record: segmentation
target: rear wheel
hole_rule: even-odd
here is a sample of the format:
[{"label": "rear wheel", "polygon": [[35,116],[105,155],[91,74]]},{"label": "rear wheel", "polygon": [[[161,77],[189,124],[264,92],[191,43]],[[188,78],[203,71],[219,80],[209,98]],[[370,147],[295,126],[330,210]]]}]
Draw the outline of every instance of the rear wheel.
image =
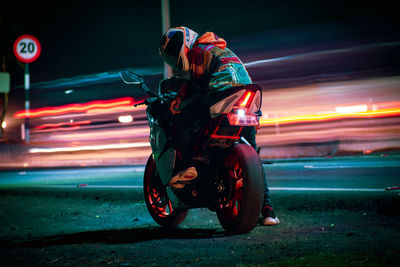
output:
[{"label": "rear wheel", "polygon": [[189,210],[183,210],[173,209],[171,202],[168,197],[165,187],[162,183],[157,171],[155,163],[151,155],[147,162],[144,175],[144,179],[143,183],[144,189],[144,196],[147,208],[150,214],[155,221],[162,226],[169,227],[175,227],[184,220]]},{"label": "rear wheel", "polygon": [[221,205],[217,212],[218,217],[221,224],[227,231],[234,233],[245,233],[250,231],[255,227],[261,211],[263,198],[264,179],[261,162],[257,153],[251,146],[240,144],[233,147],[232,151],[226,157],[224,161],[224,169],[220,175],[223,175],[223,179],[230,181],[231,194],[229,200]]}]

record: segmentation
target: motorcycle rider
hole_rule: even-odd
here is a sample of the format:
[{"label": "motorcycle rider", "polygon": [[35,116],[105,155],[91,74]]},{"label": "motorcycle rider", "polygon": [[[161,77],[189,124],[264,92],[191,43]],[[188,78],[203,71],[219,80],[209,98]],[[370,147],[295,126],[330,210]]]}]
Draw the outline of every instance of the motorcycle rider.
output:
[{"label": "motorcycle rider", "polygon": [[[196,101],[192,102],[189,106],[180,110],[181,102],[190,94],[196,94],[204,96],[209,92],[216,91],[222,91],[231,87],[244,85],[253,83],[241,60],[230,50],[226,47],[227,43],[224,39],[220,38],[213,32],[207,32],[201,36],[192,30],[186,27],[176,27],[170,29],[163,35],[160,46],[160,54],[165,62],[173,68],[176,74],[187,78],[190,81],[181,86],[175,99],[171,102],[170,109],[173,115],[174,125],[176,130],[175,147],[180,152],[182,160],[181,171],[176,174],[171,180],[169,185],[176,188],[183,188],[185,183],[189,182],[197,177],[197,171],[192,160],[191,141],[191,127],[196,121],[203,120],[209,115],[209,111],[205,101],[205,97],[201,97]],[[269,189],[264,175],[265,182],[264,195],[262,214],[264,218],[263,225],[275,225],[279,223],[279,219],[276,217],[272,208]],[[256,149],[256,143],[255,136],[256,132],[255,127],[244,127],[248,129],[242,134],[251,145]]]}]

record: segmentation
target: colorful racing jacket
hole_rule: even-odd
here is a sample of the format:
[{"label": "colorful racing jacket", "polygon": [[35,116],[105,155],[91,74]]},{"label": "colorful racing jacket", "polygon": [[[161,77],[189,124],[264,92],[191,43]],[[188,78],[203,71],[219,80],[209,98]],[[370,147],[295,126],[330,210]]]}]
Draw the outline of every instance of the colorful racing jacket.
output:
[{"label": "colorful racing jacket", "polygon": [[189,68],[191,79],[197,85],[205,90],[214,90],[221,91],[231,87],[253,83],[246,69],[240,59],[230,50],[226,46],[226,41],[215,34],[211,32],[207,32],[195,41],[192,47],[187,53],[190,64]]}]

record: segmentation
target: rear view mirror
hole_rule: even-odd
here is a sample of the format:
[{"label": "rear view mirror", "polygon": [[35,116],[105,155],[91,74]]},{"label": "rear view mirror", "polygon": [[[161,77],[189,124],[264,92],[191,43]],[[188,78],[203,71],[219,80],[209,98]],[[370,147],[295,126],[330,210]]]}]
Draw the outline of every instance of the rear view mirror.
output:
[{"label": "rear view mirror", "polygon": [[153,91],[144,83],[144,79],[139,75],[130,71],[121,71],[119,74],[124,83],[128,84],[139,85],[140,88],[145,91],[148,95],[153,96],[157,96],[158,94]]},{"label": "rear view mirror", "polygon": [[119,73],[122,80],[127,84],[134,84],[139,85],[144,83],[144,79],[139,75],[129,71],[122,71]]}]

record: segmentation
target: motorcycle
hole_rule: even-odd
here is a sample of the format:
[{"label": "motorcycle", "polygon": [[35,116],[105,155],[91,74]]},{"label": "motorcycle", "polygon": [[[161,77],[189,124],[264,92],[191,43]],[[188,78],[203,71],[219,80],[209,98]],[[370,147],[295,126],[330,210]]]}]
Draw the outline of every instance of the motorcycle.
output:
[{"label": "motorcycle", "polygon": [[[179,158],[179,151],[174,150],[173,143],[174,138],[170,102],[177,96],[176,87],[170,85],[186,81],[177,79],[161,83],[158,91],[151,90],[145,83],[142,77],[130,71],[124,71],[119,74],[125,83],[138,85],[149,97],[139,104],[148,105],[146,110],[150,131],[149,141],[151,145],[152,152],[146,164],[143,183],[146,206],[153,219],[160,225],[166,227],[175,227],[185,219],[189,209],[200,208],[208,208],[212,211],[216,212],[220,223],[225,230],[230,233],[245,233],[251,231],[257,223],[262,206],[264,182],[264,174],[258,153],[254,149],[240,134],[245,127],[253,127],[259,125],[259,112],[261,105],[261,88],[254,84],[235,87],[219,92],[213,92],[208,95],[209,103],[210,118],[205,126],[194,130],[193,135],[193,159],[199,176],[179,190],[168,185],[170,180],[178,172]],[[197,100],[195,95],[181,103],[181,109]]]}]

